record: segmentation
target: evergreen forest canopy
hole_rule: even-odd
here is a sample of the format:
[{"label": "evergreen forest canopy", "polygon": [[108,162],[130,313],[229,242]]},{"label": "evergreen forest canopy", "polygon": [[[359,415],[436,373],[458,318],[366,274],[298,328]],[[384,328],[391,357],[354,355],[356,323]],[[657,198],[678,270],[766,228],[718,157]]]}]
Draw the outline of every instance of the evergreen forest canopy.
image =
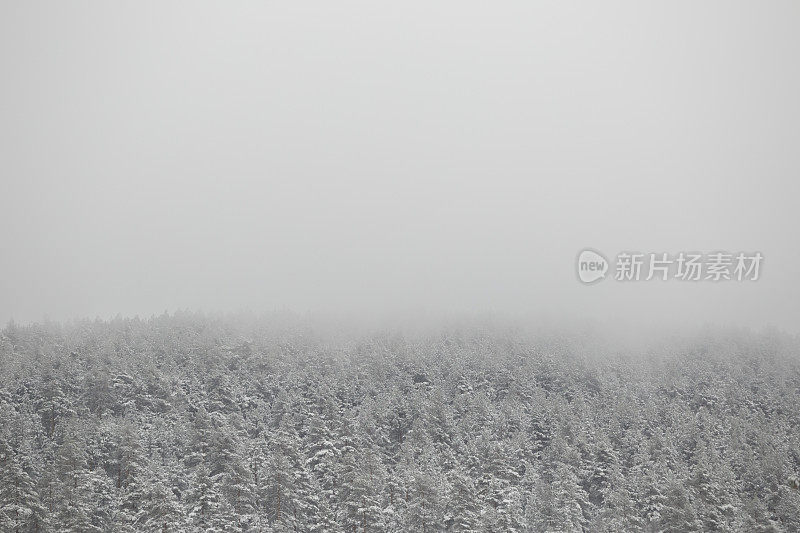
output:
[{"label": "evergreen forest canopy", "polygon": [[426,331],[368,333],[316,327],[310,321],[178,313],[150,318],[6,326],[0,335],[0,532],[119,532],[229,532],[650,531],[800,531],[800,341],[775,331],[707,330],[654,342],[644,349],[612,345],[587,331],[539,330],[465,321]]}]

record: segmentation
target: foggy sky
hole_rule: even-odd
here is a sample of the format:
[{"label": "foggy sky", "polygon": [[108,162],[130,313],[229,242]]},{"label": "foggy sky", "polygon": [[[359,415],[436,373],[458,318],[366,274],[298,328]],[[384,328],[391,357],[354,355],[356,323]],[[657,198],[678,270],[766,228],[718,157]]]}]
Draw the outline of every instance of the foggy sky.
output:
[{"label": "foggy sky", "polygon": [[[477,311],[629,323],[730,323],[800,330],[798,175],[800,170],[800,5],[795,2],[410,2],[5,2],[0,5],[0,321],[148,315],[185,308],[217,311],[289,309],[333,313],[443,313]],[[576,280],[574,258],[586,246],[613,256],[616,252],[759,251],[765,256],[761,280],[753,283],[605,282],[585,287]]]}]

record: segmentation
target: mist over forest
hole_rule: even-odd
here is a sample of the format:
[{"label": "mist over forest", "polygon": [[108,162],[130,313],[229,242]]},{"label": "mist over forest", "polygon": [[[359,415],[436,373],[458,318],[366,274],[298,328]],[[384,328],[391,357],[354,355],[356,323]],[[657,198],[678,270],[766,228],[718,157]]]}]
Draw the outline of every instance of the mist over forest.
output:
[{"label": "mist over forest", "polygon": [[800,2],[725,0],[694,2],[481,0],[286,2],[213,1],[85,2],[0,0],[0,325],[0,456],[0,533],[449,533],[684,532],[800,533],[800,104]]},{"label": "mist over forest", "polygon": [[432,328],[354,330],[290,316],[213,316],[183,312],[144,319],[84,320],[66,323],[8,324],[0,337],[0,531],[76,532],[235,532],[640,531],[657,532],[718,531],[778,532],[800,530],[800,362],[797,337],[769,330],[699,328],[692,335],[653,337],[646,344],[618,344],[592,328],[534,328],[481,319],[455,321]]}]

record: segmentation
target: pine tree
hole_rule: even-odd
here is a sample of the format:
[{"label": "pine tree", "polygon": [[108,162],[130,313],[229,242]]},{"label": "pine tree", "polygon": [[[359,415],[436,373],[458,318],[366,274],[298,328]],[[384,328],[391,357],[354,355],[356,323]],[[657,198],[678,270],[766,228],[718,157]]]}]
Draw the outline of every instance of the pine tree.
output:
[{"label": "pine tree", "polygon": [[196,466],[186,498],[188,505],[188,519],[194,531],[214,533],[228,531],[235,521],[233,509],[224,498],[216,482],[212,477],[206,464],[202,463]]},{"label": "pine tree", "polygon": [[444,519],[445,526],[455,532],[465,532],[477,530],[479,521],[480,509],[474,482],[465,471],[458,469],[449,474],[450,485]]},{"label": "pine tree", "polygon": [[534,527],[538,530],[551,532],[575,532],[582,531],[586,522],[583,512],[583,506],[588,505],[587,497],[581,486],[577,475],[573,466],[560,461],[556,461],[551,472],[546,476],[541,478],[536,493],[534,517],[536,521]]},{"label": "pine tree", "polygon": [[47,526],[46,511],[40,500],[36,486],[24,466],[24,458],[19,457],[4,437],[0,435],[0,530],[17,533],[41,531]]},{"label": "pine tree", "polygon": [[340,494],[345,514],[345,522],[347,530],[371,532],[383,531],[382,498],[385,473],[373,450],[367,450],[367,452],[348,455],[347,461],[353,461],[348,470],[348,475],[343,479],[344,487]]},{"label": "pine tree", "polygon": [[284,527],[292,530],[305,528],[312,524],[317,513],[317,503],[313,493],[313,481],[305,466],[305,461],[301,454],[301,442],[292,429],[281,425],[270,438],[270,459],[268,463],[268,477],[266,481],[268,485],[267,504],[271,523],[275,527]]},{"label": "pine tree", "polygon": [[221,491],[242,521],[247,522],[252,521],[255,510],[256,492],[254,480],[248,467],[246,457],[246,452],[233,427],[227,427],[213,433],[208,460],[212,475],[218,480]]},{"label": "pine tree", "polygon": [[668,482],[669,484],[665,493],[665,499],[662,511],[661,528],[666,533],[675,533],[701,531],[702,525],[696,514],[694,507],[690,499],[689,492],[683,484],[674,479]]},{"label": "pine tree", "polygon": [[135,518],[134,523],[136,530],[157,533],[177,531],[182,531],[184,527],[185,514],[172,490],[156,477],[151,477],[144,482],[139,490],[140,508]]},{"label": "pine tree", "polygon": [[410,474],[410,478],[408,482],[409,497],[407,515],[407,521],[408,527],[421,533],[439,531],[442,526],[441,521],[442,515],[439,508],[440,502],[440,494],[435,480],[437,476],[427,471],[416,468]]}]

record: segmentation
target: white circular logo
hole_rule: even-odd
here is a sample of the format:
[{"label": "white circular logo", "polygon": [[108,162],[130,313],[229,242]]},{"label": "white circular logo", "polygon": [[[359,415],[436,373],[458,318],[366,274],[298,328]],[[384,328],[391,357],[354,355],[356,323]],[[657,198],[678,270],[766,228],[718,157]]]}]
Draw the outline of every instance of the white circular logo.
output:
[{"label": "white circular logo", "polygon": [[609,264],[606,258],[597,251],[587,248],[580,252],[577,259],[577,271],[579,280],[587,285],[604,279],[609,268]]}]

